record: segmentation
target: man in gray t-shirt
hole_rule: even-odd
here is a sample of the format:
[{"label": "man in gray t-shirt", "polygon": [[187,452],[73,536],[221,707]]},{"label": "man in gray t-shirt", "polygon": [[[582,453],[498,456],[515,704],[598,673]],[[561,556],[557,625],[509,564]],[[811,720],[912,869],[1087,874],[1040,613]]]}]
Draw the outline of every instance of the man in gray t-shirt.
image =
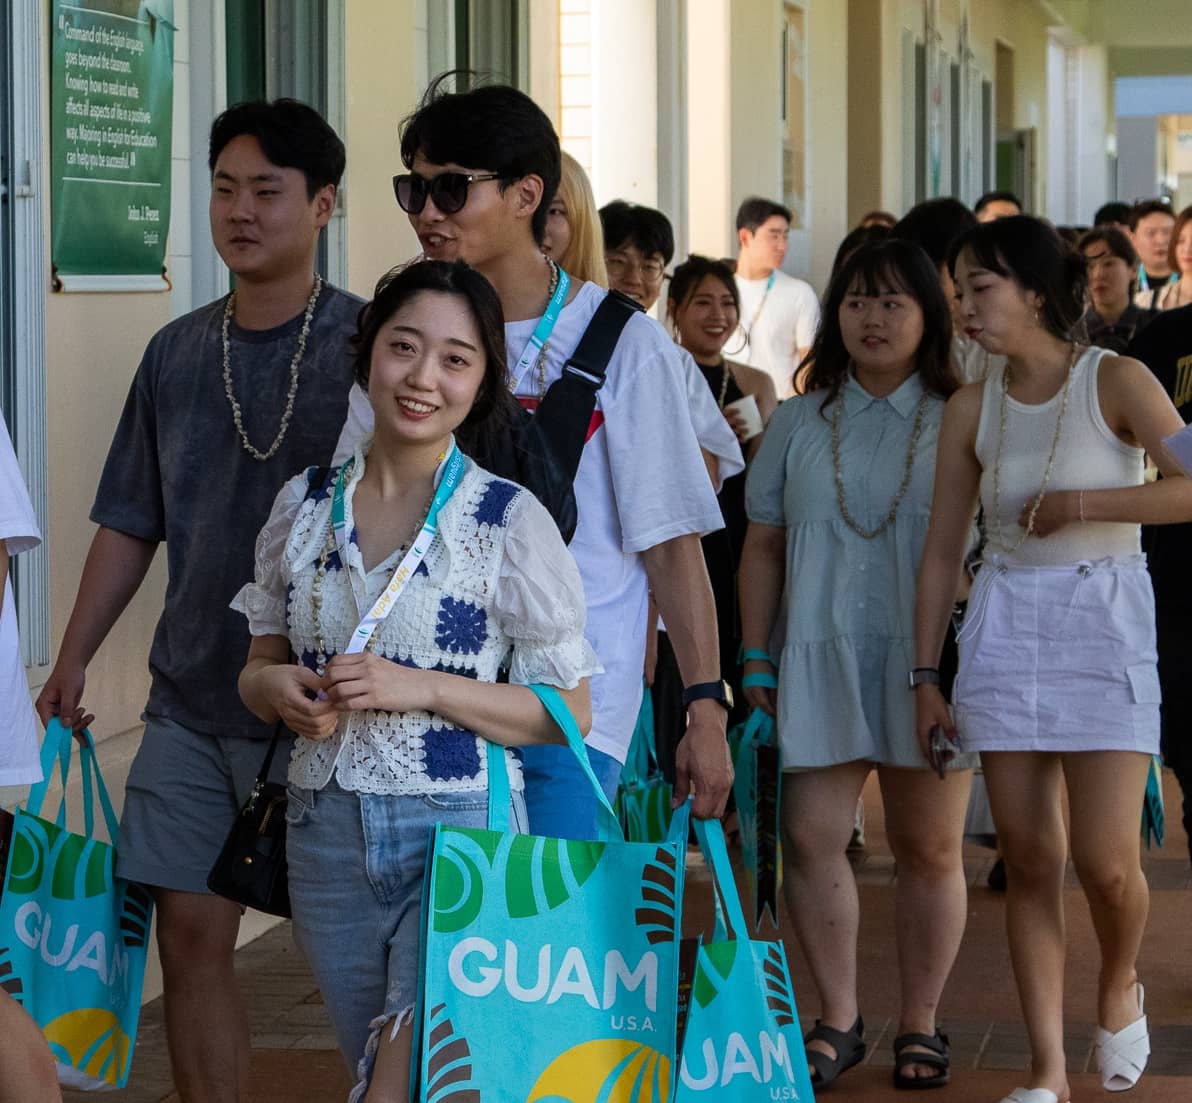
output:
[{"label": "man in gray t-shirt", "polygon": [[[237,280],[234,293],[173,322],[152,337],[135,376],[101,477],[91,517],[98,525],[57,662],[36,704],[44,723],[53,715],[78,729],[92,720],[81,705],[87,665],[141,583],[162,541],[168,558],[168,589],[148,660],[152,676],[144,735],[127,783],[118,860],[119,875],[154,888],[172,1070],[182,1099],[233,1103],[243,1097],[249,1039],[232,966],[240,906],[206,891],[206,877],[264,758],[269,729],[244,708],[236,689],[250,641],[244,618],[227,607],[241,585],[253,577],[255,540],[284,481],[307,466],[328,464],[345,415],[353,365],[349,347],[361,301],[323,283],[313,270],[319,235],[331,215],[345,160],[342,141],[308,106],[285,100],[235,106],[215,120],[210,136],[211,226],[216,248]],[[289,755],[274,757],[280,775]]]}]

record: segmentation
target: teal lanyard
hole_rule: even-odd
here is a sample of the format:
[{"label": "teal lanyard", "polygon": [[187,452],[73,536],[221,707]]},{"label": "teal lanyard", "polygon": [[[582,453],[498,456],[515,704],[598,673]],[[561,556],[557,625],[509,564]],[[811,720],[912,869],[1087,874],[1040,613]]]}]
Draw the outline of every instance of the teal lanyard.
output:
[{"label": "teal lanyard", "polygon": [[527,373],[531,369],[548,340],[557,322],[566,300],[570,284],[570,277],[563,269],[559,267],[557,287],[545,311],[536,326],[512,372],[512,390],[515,394],[521,386]]},{"label": "teal lanyard", "polygon": [[[438,514],[459,485],[466,466],[464,456],[453,440],[448,458],[440,464],[435,474],[436,489],[422,527],[395,571],[385,590],[361,620],[353,633],[344,654],[352,654],[362,652],[380,624],[390,612],[397,599],[427,554],[436,534]],[[346,530],[346,514],[344,494],[345,463],[337,475],[332,503],[332,525],[342,566],[347,569],[347,550],[349,535]]]}]

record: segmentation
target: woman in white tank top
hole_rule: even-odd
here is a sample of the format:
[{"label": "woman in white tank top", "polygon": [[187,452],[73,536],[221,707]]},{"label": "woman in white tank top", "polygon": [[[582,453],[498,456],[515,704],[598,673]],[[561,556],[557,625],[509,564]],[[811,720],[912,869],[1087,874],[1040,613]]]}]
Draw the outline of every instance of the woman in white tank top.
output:
[{"label": "woman in white tank top", "polygon": [[[1135,965],[1149,904],[1140,862],[1140,817],[1150,756],[1158,750],[1158,707],[1153,596],[1139,544],[1139,525],[1192,520],[1192,484],[1167,458],[1160,441],[1184,424],[1161,386],[1141,362],[1070,344],[1065,336],[1082,312],[1085,265],[1044,222],[1020,216],[982,225],[957,241],[951,261],[967,335],[1007,362],[984,382],[964,387],[949,401],[941,426],[931,524],[920,569],[916,613],[916,662],[929,669],[938,663],[955,578],[978,499],[985,513],[988,542],[962,634],[954,723],[939,691],[926,680],[917,686],[917,731],[925,748],[936,725],[981,757],[1008,877],[1007,922],[1012,961],[1033,1055],[1029,1087],[1016,1089],[1002,1103],[1067,1103],[1069,1094],[1063,1045],[1064,871],[1069,846],[1061,808],[1061,784],[1068,788],[1072,856],[1097,929],[1102,960],[1098,996],[1097,1058],[1106,1090],[1131,1088],[1145,1068],[1150,1046]],[[1165,479],[1143,484],[1143,451],[1157,460]]]}]

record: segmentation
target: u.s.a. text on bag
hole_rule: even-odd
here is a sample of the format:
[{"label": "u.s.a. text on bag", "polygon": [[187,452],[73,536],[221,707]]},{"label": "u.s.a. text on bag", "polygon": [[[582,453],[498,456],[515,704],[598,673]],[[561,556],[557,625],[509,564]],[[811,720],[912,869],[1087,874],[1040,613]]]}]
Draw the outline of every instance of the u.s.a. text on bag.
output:
[{"label": "u.s.a. text on bag", "polygon": [[675,1073],[678,946],[685,846],[678,840],[656,844],[574,842],[469,829],[436,827],[424,898],[420,1098],[426,1103],[468,1099],[494,1103],[544,1103],[570,1098],[581,1083],[588,1097],[620,1103],[666,1103]]},{"label": "u.s.a. text on bag", "polygon": [[[148,890],[114,876],[115,847],[94,837],[88,812],[88,832],[80,835],[67,830],[62,810],[54,823],[33,813],[40,808],[44,787],[35,787],[26,808],[16,811],[5,886],[0,902],[0,985],[23,1006],[43,1032],[57,1063],[60,1083],[81,1090],[107,1090],[127,1085],[140,1012],[152,903]],[[72,735],[52,723],[45,737],[53,752],[43,754],[47,774],[62,745],[68,758]],[[117,826],[97,772],[95,776],[111,838]],[[85,748],[82,754],[90,756],[84,774],[84,798],[89,808],[93,751]]]}]

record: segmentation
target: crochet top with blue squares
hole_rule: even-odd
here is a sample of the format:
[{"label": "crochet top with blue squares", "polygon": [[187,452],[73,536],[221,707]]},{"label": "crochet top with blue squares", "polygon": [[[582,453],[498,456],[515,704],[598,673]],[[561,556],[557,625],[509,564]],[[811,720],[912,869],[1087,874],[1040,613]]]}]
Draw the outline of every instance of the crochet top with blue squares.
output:
[{"label": "crochet top with blue squares", "polygon": [[[503,669],[513,684],[545,683],[569,689],[601,668],[584,634],[586,604],[578,571],[549,514],[529,492],[468,462],[460,484],[440,513],[438,531],[424,560],[374,637],[373,651],[399,664],[494,682]],[[428,711],[397,713],[363,710],[344,714],[333,736],[324,742],[297,737],[288,777],[295,786],[319,789],[333,777],[343,789],[367,793],[416,794],[486,790],[487,771],[483,740]],[[314,670],[319,637],[311,597],[312,583],[332,519],[329,491],[308,492],[313,469],[283,486],[257,543],[255,579],[238,593],[232,606],[247,615],[252,635],[286,635],[298,660]],[[355,470],[345,489],[345,518],[350,537],[344,564],[336,552],[328,556],[322,594],[322,632],[327,658],[345,647],[361,616],[384,588],[401,557],[396,553],[366,573],[356,539],[351,502],[366,463],[367,441],[357,450]],[[514,753],[506,751],[511,787],[522,788],[520,767]]]}]

